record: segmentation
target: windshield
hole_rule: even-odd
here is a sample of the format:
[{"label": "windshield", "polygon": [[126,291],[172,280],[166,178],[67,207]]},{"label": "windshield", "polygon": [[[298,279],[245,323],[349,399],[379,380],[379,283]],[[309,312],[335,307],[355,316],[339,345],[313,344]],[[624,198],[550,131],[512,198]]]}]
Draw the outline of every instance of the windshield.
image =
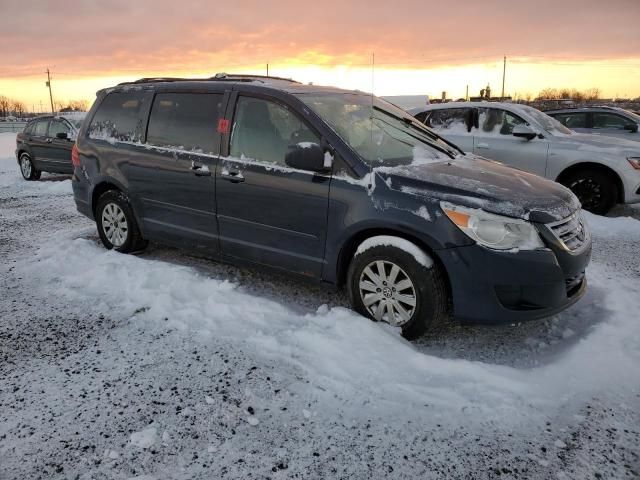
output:
[{"label": "windshield", "polygon": [[568,135],[575,133],[563,125],[559,121],[552,117],[532,107],[522,105],[520,108],[523,108],[543,129],[552,134],[557,133]]},{"label": "windshield", "polygon": [[638,123],[640,123],[640,115],[638,115],[633,112],[628,110],[624,110],[625,114],[629,116],[633,120]]},{"label": "windshield", "polygon": [[335,132],[370,166],[397,166],[448,160],[456,156],[460,153],[402,110],[378,98],[363,94],[339,93],[316,93],[312,94],[297,94],[299,98],[332,127]]}]

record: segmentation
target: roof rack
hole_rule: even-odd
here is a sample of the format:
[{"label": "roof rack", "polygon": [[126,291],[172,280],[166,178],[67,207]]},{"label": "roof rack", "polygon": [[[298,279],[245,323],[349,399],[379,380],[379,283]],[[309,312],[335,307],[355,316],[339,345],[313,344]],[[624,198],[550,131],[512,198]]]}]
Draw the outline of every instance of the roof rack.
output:
[{"label": "roof rack", "polygon": [[125,85],[149,83],[175,82],[184,81],[221,81],[244,82],[252,82],[257,81],[265,83],[269,80],[274,80],[295,83],[301,83],[289,78],[262,75],[236,74],[218,73],[212,77],[206,78],[193,78],[171,77],[146,77],[133,81],[120,83],[117,85]]}]

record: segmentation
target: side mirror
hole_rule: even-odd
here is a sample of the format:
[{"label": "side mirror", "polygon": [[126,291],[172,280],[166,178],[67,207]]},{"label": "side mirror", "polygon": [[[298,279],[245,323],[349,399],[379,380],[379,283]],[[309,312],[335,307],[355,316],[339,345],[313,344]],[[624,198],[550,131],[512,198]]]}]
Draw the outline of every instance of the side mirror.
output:
[{"label": "side mirror", "polygon": [[624,130],[626,130],[632,133],[634,133],[638,132],[638,124],[632,123],[634,124],[628,124],[624,126]]},{"label": "side mirror", "polygon": [[56,138],[63,140],[68,140],[68,134],[65,132],[59,132],[56,134]]},{"label": "side mirror", "polygon": [[317,172],[331,172],[331,161],[325,162],[325,153],[319,144],[311,142],[300,142],[300,143],[289,145],[288,150],[285,156],[285,162],[287,166],[302,170]]},{"label": "side mirror", "polygon": [[527,140],[531,140],[537,136],[537,133],[530,128],[529,126],[525,125],[517,125],[513,127],[512,135],[519,138],[524,138]]}]

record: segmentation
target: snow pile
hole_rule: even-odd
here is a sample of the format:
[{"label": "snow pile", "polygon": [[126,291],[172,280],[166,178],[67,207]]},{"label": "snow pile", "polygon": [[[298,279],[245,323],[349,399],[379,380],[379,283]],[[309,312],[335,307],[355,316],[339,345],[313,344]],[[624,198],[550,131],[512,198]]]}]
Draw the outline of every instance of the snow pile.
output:
[{"label": "snow pile", "polygon": [[[375,404],[375,408],[405,409],[410,405],[433,405],[445,411],[467,412],[487,418],[516,420],[522,415],[535,415],[540,408],[576,399],[612,387],[627,389],[640,384],[640,375],[636,367],[640,359],[640,324],[629,314],[640,307],[635,285],[621,285],[607,294],[606,305],[611,314],[570,351],[551,365],[527,370],[458,359],[448,359],[422,353],[399,336],[399,331],[370,321],[347,309],[319,307],[316,313],[298,314],[281,303],[247,294],[227,280],[207,277],[190,268],[107,251],[90,240],[66,238],[44,247],[25,271],[43,286],[63,293],[73,302],[99,302],[96,306],[104,311],[137,312],[131,321],[189,330],[245,344],[269,358],[289,363],[304,370],[329,397],[356,398]],[[587,274],[593,290],[606,290],[608,272],[594,265]],[[605,227],[612,219],[597,219]]]}]

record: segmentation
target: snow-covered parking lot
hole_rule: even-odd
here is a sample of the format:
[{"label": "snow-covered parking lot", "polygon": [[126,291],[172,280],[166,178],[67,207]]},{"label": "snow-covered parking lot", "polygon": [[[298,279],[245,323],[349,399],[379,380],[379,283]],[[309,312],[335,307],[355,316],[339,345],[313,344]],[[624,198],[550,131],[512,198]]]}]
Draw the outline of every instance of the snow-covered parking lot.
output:
[{"label": "snow-covered parking lot", "polygon": [[23,182],[14,158],[15,134],[2,133],[0,145],[0,479],[67,478],[71,479],[286,478],[538,478],[542,479],[635,478],[640,475],[640,208],[618,208],[616,219],[587,215],[593,234],[593,259],[588,271],[589,290],[585,298],[565,312],[547,320],[497,327],[450,325],[433,337],[409,344],[394,329],[368,321],[348,309],[344,295],[279,277],[230,267],[155,245],[136,257],[104,250],[92,222],[76,212],[68,177],[43,174],[41,182]]}]

